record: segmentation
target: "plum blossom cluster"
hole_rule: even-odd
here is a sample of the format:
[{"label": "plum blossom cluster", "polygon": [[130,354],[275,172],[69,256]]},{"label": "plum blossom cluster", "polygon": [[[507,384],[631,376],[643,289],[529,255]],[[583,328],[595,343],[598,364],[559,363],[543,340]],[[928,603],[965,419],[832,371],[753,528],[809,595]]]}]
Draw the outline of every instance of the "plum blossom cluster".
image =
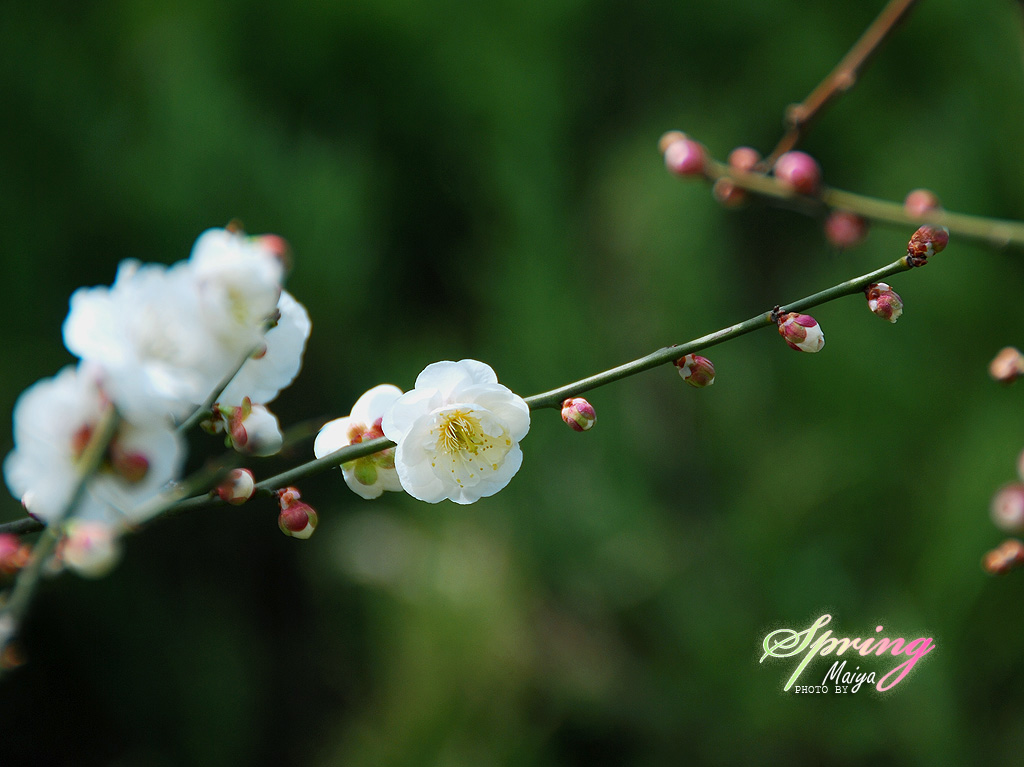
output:
[{"label": "plum blossom cluster", "polygon": [[[208,230],[197,239],[188,258],[171,266],[128,260],[120,264],[113,285],[79,289],[72,295],[62,334],[66,348],[80,360],[23,392],[14,409],[14,449],[3,462],[6,484],[32,517],[50,525],[66,522],[65,561],[86,573],[102,571],[115,558],[117,534],[144,521],[161,509],[148,502],[179,475],[186,455],[181,426],[186,419],[216,401],[208,428],[225,433],[227,442],[247,454],[266,455],[279,449],[282,440],[276,419],[266,406],[297,376],[311,325],[306,309],[281,287],[286,273],[287,245],[276,235],[249,237],[236,228]],[[82,482],[81,462],[102,420],[114,408],[117,425],[94,475]]]},{"label": "plum blossom cluster", "polygon": [[400,491],[432,504],[446,499],[466,505],[499,492],[518,471],[524,459],[519,445],[530,427],[530,410],[525,400],[500,383],[491,367],[479,361],[468,359],[430,363],[419,375],[412,390],[404,393],[390,383],[374,387],[357,400],[350,415],[327,423],[314,441],[314,453],[319,459],[349,445],[385,436],[396,446],[341,465],[345,481],[352,490],[365,499],[379,497],[385,490]]}]

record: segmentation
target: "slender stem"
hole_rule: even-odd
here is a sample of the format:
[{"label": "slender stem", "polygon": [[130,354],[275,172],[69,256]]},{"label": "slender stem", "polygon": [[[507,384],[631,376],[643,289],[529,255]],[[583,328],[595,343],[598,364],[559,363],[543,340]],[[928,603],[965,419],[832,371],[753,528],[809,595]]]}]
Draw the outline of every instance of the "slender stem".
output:
[{"label": "slender stem", "polygon": [[901,204],[827,187],[816,197],[798,194],[772,177],[757,173],[745,173],[731,168],[725,164],[709,159],[705,164],[705,172],[709,179],[728,178],[737,186],[811,215],[820,215],[830,209],[838,209],[850,211],[873,221],[902,226],[918,226],[924,222],[944,226],[953,234],[1001,248],[1011,245],[1024,247],[1024,222],[996,219],[940,210],[930,211],[920,216],[910,216]]},{"label": "slender stem", "polygon": [[853,88],[862,70],[887,38],[914,7],[919,0],[891,0],[832,71],[801,103],[792,105],[787,110],[788,129],[776,146],[761,165],[765,168],[772,168],[779,156],[795,147],[818,115],[823,111],[825,107],[843,93]]},{"label": "slender stem", "polygon": [[51,520],[33,548],[29,561],[19,574],[9,598],[0,610],[0,650],[14,637],[31,602],[43,570],[61,537],[61,524],[74,510],[82,499],[89,480],[99,468],[120,421],[116,408],[108,404],[82,455],[79,464],[79,475],[72,494],[59,515]]},{"label": "slender stem", "polygon": [[[252,348],[238,363],[214,388],[203,403],[198,406],[177,428],[180,433],[186,433],[203,419],[211,414],[213,406],[247,361],[258,351],[262,348],[262,342]],[[266,333],[267,327],[263,328]]]}]

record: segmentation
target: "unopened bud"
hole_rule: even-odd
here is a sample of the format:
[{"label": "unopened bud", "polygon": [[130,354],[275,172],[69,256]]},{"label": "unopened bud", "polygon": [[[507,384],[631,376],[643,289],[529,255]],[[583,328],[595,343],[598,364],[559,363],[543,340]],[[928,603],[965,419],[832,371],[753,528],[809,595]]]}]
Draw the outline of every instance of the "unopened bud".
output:
[{"label": "unopened bud", "polygon": [[300,494],[297,488],[289,487],[277,492],[281,509],[278,520],[280,529],[285,535],[302,539],[308,539],[313,533],[318,523],[318,517],[314,509],[300,500]]},{"label": "unopened bud", "polygon": [[273,455],[280,451],[283,444],[283,438],[277,418],[265,405],[252,404],[247,396],[240,406],[223,409],[228,425],[228,438],[233,448],[241,453],[263,457]]},{"label": "unopened bud", "polygon": [[1004,574],[1024,563],[1024,543],[1015,539],[1006,539],[1001,545],[985,554],[982,565],[984,570],[990,574],[999,575]]},{"label": "unopened bud", "polygon": [[712,385],[715,379],[715,368],[710,360],[702,356],[690,354],[678,359],[674,363],[680,375],[689,385],[700,388]]},{"label": "unopened bud", "polygon": [[929,257],[945,249],[949,240],[949,231],[944,227],[926,224],[920,227],[912,236],[908,244],[908,253],[907,258],[912,266],[919,266],[924,265]]},{"label": "unopened bud", "polygon": [[815,159],[806,153],[798,151],[791,151],[780,156],[776,162],[774,169],[775,177],[784,185],[801,194],[812,195],[817,192],[822,178],[821,168]]},{"label": "unopened bud", "polygon": [[754,149],[750,147],[743,146],[735,148],[731,151],[727,159],[729,167],[742,172],[753,172],[757,164],[761,159],[760,154]]},{"label": "unopened bud", "polygon": [[563,403],[561,412],[562,420],[574,430],[580,432],[591,429],[596,422],[596,411],[586,399],[577,397],[566,399]]},{"label": "unopened bud", "polygon": [[216,494],[224,501],[232,505],[240,505],[251,499],[255,492],[255,479],[253,474],[249,469],[237,468],[230,471],[226,478],[216,487]]},{"label": "unopened bud", "polygon": [[729,178],[721,177],[715,181],[712,187],[712,194],[716,201],[726,208],[736,208],[744,205],[747,201],[747,194],[745,190],[738,186]]},{"label": "unopened bud", "polygon": [[687,138],[686,134],[677,130],[672,130],[663,134],[660,138],[658,144],[659,152],[664,155],[670,145],[677,141],[681,141]]},{"label": "unopened bud", "polygon": [[790,312],[778,317],[778,331],[790,347],[795,350],[812,353],[818,352],[823,348],[825,341],[822,330],[814,318],[808,315]]},{"label": "unopened bud", "polygon": [[916,189],[909,192],[904,201],[904,210],[910,216],[916,218],[922,217],[928,213],[941,209],[941,202],[935,193],[926,189]]},{"label": "unopened bud", "polygon": [[835,248],[846,249],[856,246],[866,237],[868,230],[868,223],[866,219],[852,212],[840,210],[830,212],[824,223],[824,231],[827,239]]},{"label": "unopened bud", "polygon": [[995,380],[1007,384],[1011,383],[1024,373],[1024,355],[1014,347],[1004,347],[989,364],[989,374]]},{"label": "unopened bud", "polygon": [[1007,532],[1019,532],[1024,531],[1024,484],[1018,483],[1012,483],[1003,487],[996,493],[991,502],[990,509],[992,520],[996,526]]},{"label": "unopened bud", "polygon": [[664,162],[669,171],[680,176],[699,176],[704,174],[706,155],[704,147],[699,143],[688,138],[683,138],[670,142],[664,150]]},{"label": "unopened bud", "polygon": [[10,575],[16,573],[27,563],[29,552],[28,547],[22,545],[18,536],[10,533],[0,534],[0,574]]},{"label": "unopened bud", "polygon": [[61,550],[61,557],[65,565],[84,577],[95,578],[103,577],[113,569],[121,558],[121,547],[116,529],[111,525],[101,522],[73,520],[65,525],[65,536]]},{"label": "unopened bud", "polygon": [[890,322],[895,323],[903,313],[903,302],[899,295],[886,283],[871,283],[865,290],[869,309],[878,316]]}]

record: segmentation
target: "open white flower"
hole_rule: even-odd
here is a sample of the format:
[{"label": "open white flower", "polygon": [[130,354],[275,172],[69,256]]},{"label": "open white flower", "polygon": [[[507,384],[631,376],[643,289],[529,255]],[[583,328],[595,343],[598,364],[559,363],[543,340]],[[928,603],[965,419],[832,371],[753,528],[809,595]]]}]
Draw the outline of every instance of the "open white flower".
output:
[{"label": "open white flower", "polygon": [[[330,421],[319,432],[314,443],[314,453],[318,459],[343,447],[384,436],[381,425],[383,414],[403,395],[399,388],[390,384],[381,384],[367,391],[354,404],[350,415]],[[395,466],[395,447],[342,464],[343,475],[346,483],[352,491],[364,498],[371,499],[381,496],[384,491],[402,491],[402,487]]]},{"label": "open white flower", "polygon": [[445,361],[428,365],[417,378],[414,389],[400,397],[383,417],[382,428],[385,435],[397,443],[395,464],[403,489],[415,498],[433,503],[446,498],[464,505],[492,495],[506,486],[521,466],[522,453],[518,444],[528,432],[530,423],[529,408],[523,399],[498,382],[495,372],[483,362],[468,359],[457,362]]},{"label": "open white flower", "polygon": [[[78,482],[78,464],[106,406],[106,399],[91,375],[86,370],[67,367],[53,378],[41,380],[21,394],[14,408],[14,427],[15,448],[4,461],[4,475],[9,488],[33,516],[49,523],[63,514]],[[143,503],[151,498],[169,481],[178,476],[185,453],[181,437],[166,419],[154,417],[138,424],[122,421],[112,440],[99,470],[89,481],[81,501],[73,512],[76,519],[118,524],[143,522],[149,512]]]},{"label": "open white flower", "polygon": [[213,386],[228,372],[202,319],[198,295],[191,274],[184,264],[168,267],[156,264],[143,265],[131,260],[120,263],[115,283],[110,287],[79,288],[72,296],[70,310],[63,327],[65,345],[73,354],[99,367],[104,372],[104,388],[124,413],[139,418],[167,413],[177,418],[187,414],[192,406],[203,401]]},{"label": "open white flower", "polygon": [[280,316],[276,325],[265,334],[263,353],[246,360],[230,383],[221,393],[218,399],[220,404],[238,406],[246,396],[254,403],[267,404],[292,383],[300,370],[305,346],[311,330],[311,321],[304,306],[286,291],[282,291],[277,306]]}]

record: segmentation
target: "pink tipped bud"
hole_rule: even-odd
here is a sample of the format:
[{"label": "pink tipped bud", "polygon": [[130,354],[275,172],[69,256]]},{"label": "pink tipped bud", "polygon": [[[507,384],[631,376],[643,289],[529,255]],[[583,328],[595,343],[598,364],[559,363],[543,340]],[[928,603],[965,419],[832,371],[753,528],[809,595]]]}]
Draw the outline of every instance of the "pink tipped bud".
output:
[{"label": "pink tipped bud", "polygon": [[253,474],[249,469],[237,468],[232,470],[215,490],[220,499],[232,505],[241,505],[251,498],[255,492],[255,479]]},{"label": "pink tipped bud", "polygon": [[121,548],[116,529],[111,525],[99,522],[73,520],[65,525],[66,536],[60,551],[64,564],[84,577],[95,578],[103,577],[111,571],[121,558]]},{"label": "pink tipped bud", "polygon": [[823,348],[825,341],[822,330],[814,318],[808,315],[791,312],[778,317],[778,331],[792,349],[805,352],[814,353],[819,351]]},{"label": "pink tipped bud", "polygon": [[827,239],[835,248],[846,249],[856,246],[865,239],[868,231],[868,221],[862,217],[849,211],[837,210],[830,213],[824,222],[824,231]]},{"label": "pink tipped bud", "polygon": [[998,547],[986,553],[982,563],[983,569],[990,574],[1002,575],[1024,564],[1024,543],[1015,539],[1007,539]]},{"label": "pink tipped bud", "polygon": [[10,575],[19,571],[27,562],[29,555],[29,548],[22,545],[18,536],[10,533],[0,534],[0,574]]},{"label": "pink tipped bud", "polygon": [[792,151],[784,154],[778,158],[774,170],[775,177],[784,185],[801,194],[812,195],[818,191],[822,176],[820,166],[814,158],[804,152]]},{"label": "pink tipped bud", "polygon": [[949,231],[944,227],[925,224],[918,229],[912,236],[908,244],[908,261],[914,266],[924,265],[929,257],[945,249],[949,240]]},{"label": "pink tipped bud", "polygon": [[743,146],[735,148],[731,151],[727,159],[729,166],[734,169],[743,172],[753,172],[756,166],[761,160],[760,154],[753,148]]},{"label": "pink tipped bud", "polygon": [[687,136],[685,133],[677,130],[672,130],[663,134],[660,138],[658,144],[659,152],[664,155],[670,145],[678,141],[686,140]]},{"label": "pink tipped bud", "polygon": [[916,218],[920,218],[931,212],[941,209],[941,204],[939,199],[932,191],[925,189],[916,189],[908,193],[904,201],[904,210],[910,216]]},{"label": "pink tipped bud", "polygon": [[1017,349],[1013,347],[1004,347],[989,364],[989,374],[995,380],[1005,384],[1010,384],[1024,373],[1024,355]]},{"label": "pink tipped bud", "polygon": [[712,385],[715,379],[715,368],[710,360],[702,356],[690,354],[678,359],[674,363],[680,375],[689,385],[700,388]]},{"label": "pink tipped bud", "polygon": [[596,422],[596,411],[586,399],[577,397],[566,399],[563,403],[561,412],[562,420],[574,430],[580,432],[591,429]]},{"label": "pink tipped bud", "polygon": [[713,185],[712,190],[713,197],[724,207],[729,208],[736,208],[741,206],[746,203],[748,198],[745,190],[739,187],[730,179],[723,177],[716,180]]},{"label": "pink tipped bud", "polygon": [[680,176],[699,176],[704,174],[706,155],[704,147],[699,143],[688,138],[674,140],[668,144],[664,152],[664,158],[665,164],[669,171]]},{"label": "pink tipped bud", "polygon": [[240,453],[264,457],[276,454],[283,446],[283,438],[277,417],[265,405],[253,404],[246,396],[240,406],[222,409],[228,424],[228,436],[231,446]]},{"label": "pink tipped bud", "polygon": [[890,322],[895,323],[903,313],[903,302],[899,295],[886,283],[871,283],[865,290],[869,309],[878,316]]},{"label": "pink tipped bud", "polygon": [[1007,532],[1017,532],[1024,531],[1024,484],[1018,483],[1013,483],[1005,486],[998,491],[991,501],[990,510],[992,520],[996,526]]},{"label": "pink tipped bud", "polygon": [[278,520],[280,529],[285,535],[302,539],[308,539],[313,533],[318,524],[318,516],[313,508],[301,501],[299,491],[293,487],[289,487],[277,492],[281,509]]}]

